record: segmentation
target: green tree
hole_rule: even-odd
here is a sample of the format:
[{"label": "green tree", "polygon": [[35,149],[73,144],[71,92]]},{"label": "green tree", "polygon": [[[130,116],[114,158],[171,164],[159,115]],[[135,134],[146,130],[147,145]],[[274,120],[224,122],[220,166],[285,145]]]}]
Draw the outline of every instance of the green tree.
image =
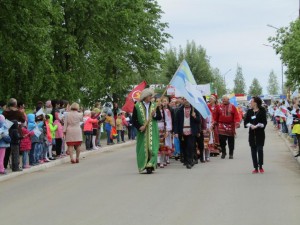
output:
[{"label": "green tree", "polygon": [[0,2],[0,90],[0,98],[6,100],[12,96],[30,105],[38,99],[41,93],[45,90],[44,86],[51,78],[47,75],[52,73],[52,67],[50,62],[52,54],[51,43],[51,36],[50,32],[51,28],[49,15],[51,14],[52,6],[50,0],[32,1],[21,0],[15,1],[4,0]]},{"label": "green tree", "polygon": [[159,65],[162,61],[162,50],[170,35],[165,32],[168,23],[161,22],[161,9],[156,0],[87,0],[83,1],[63,0],[19,1],[2,0],[0,4],[0,98],[6,99],[10,97],[14,97],[25,101],[27,105],[36,101],[57,98],[80,101],[86,105],[105,96],[122,99],[127,91],[130,84],[140,82],[144,79],[156,77],[161,77]]},{"label": "green tree", "polygon": [[262,94],[262,88],[259,83],[259,81],[255,78],[254,78],[250,87],[249,88],[249,95],[254,96],[258,96]]},{"label": "green tree", "polygon": [[215,68],[216,69],[212,69],[213,79],[213,90],[215,90],[216,88],[218,96],[220,96],[220,97],[224,95],[225,93],[226,95],[226,86],[224,82],[224,79],[220,73],[219,69]]},{"label": "green tree", "polygon": [[273,69],[269,75],[268,84],[269,84],[267,88],[268,92],[270,95],[274,95],[278,94],[279,90],[279,86],[277,78],[277,76],[274,72]]},{"label": "green tree", "polygon": [[299,48],[300,38],[300,20],[298,19],[291,23],[289,27],[283,27],[277,30],[277,33],[275,37],[269,37],[269,42],[272,43],[273,47],[277,54],[279,54],[281,59],[283,63],[287,68],[285,73],[287,80],[286,84],[292,89],[299,85],[300,81],[300,56],[297,49]]},{"label": "green tree", "polygon": [[236,74],[234,81],[234,87],[233,92],[237,94],[244,94],[247,92],[245,91],[246,87],[245,80],[243,75],[242,68],[240,65],[237,65],[237,69]]},{"label": "green tree", "polygon": [[194,76],[197,83],[200,84],[208,83],[213,80],[213,76],[212,69],[210,65],[209,58],[206,53],[206,50],[201,46],[197,46],[195,42],[193,41],[190,42],[188,41],[185,48],[179,47],[179,51],[175,48],[171,48],[165,51],[164,57],[164,61],[162,64],[162,72],[163,76],[167,77],[169,82],[170,81],[177,69],[181,62],[185,59],[189,65],[190,69]]}]

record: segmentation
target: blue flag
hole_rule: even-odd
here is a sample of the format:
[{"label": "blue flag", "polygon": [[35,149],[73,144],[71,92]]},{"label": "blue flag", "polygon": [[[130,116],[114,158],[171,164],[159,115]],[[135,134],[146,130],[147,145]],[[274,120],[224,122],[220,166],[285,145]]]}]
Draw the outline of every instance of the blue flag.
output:
[{"label": "blue flag", "polygon": [[170,83],[180,94],[183,97],[197,110],[198,110],[202,117],[206,119],[210,115],[210,111],[204,99],[203,98],[201,90],[197,88],[197,84],[191,71],[188,64],[185,60],[183,60],[173,77]]}]

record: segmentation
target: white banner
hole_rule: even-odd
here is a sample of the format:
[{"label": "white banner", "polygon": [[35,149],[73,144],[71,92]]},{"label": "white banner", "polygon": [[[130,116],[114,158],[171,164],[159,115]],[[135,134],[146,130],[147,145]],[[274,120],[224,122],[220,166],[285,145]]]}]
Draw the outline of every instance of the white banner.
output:
[{"label": "white banner", "polygon": [[197,85],[197,90],[201,92],[202,94],[202,96],[207,96],[211,95],[211,90],[210,83],[206,84]]}]

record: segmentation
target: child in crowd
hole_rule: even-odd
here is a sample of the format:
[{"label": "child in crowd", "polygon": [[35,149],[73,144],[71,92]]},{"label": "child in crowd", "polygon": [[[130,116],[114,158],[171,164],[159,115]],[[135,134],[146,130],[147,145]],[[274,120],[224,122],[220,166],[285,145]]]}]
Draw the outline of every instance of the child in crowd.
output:
[{"label": "child in crowd", "polygon": [[[29,165],[32,166],[38,165],[38,159],[36,157],[37,154],[35,146],[38,141],[39,143],[39,139],[36,135],[32,135],[31,138],[31,149],[29,153]],[[35,121],[35,115],[33,114],[29,114],[27,115],[28,123],[28,131],[34,131],[36,129],[37,125]]]},{"label": "child in crowd", "polygon": [[[48,152],[49,160],[55,160],[55,159],[52,155],[52,149],[54,144],[55,146],[55,132],[57,129],[57,125],[53,125],[53,116],[52,114],[48,114],[47,116],[46,114],[46,126],[47,130]],[[47,157],[46,158],[47,160]]]},{"label": "child in crowd", "polygon": [[36,122],[39,133],[38,134],[38,139],[34,146],[35,158],[35,164],[47,162],[45,157],[47,154],[48,148],[46,145],[45,135],[46,133],[46,127],[44,121],[44,116],[43,114],[41,115],[36,116]]},{"label": "child in crowd", "polygon": [[62,151],[63,135],[63,127],[59,118],[59,114],[55,114],[55,120],[53,124],[55,126],[57,126],[57,128],[55,132],[55,144],[56,158],[60,158],[62,155],[61,156]]},{"label": "child in crowd", "polygon": [[25,125],[23,125],[21,130],[22,138],[20,144],[20,150],[22,153],[22,167],[23,169],[30,168],[29,163],[28,165],[29,160],[28,159],[29,153],[31,150],[31,146],[32,148],[31,138],[34,134],[34,132],[33,131],[29,131]]},{"label": "child in crowd", "polygon": [[110,110],[107,115],[105,117],[105,123],[104,121],[105,126],[105,130],[107,134],[107,145],[109,145],[114,144],[113,140],[110,137],[111,132],[112,128],[115,124],[114,123],[114,118],[112,117],[112,113]]},{"label": "child in crowd", "polygon": [[[96,150],[98,149],[97,145],[96,140],[98,136],[98,131],[99,127],[98,123],[92,123],[92,143],[91,145],[95,151]],[[90,119],[97,119],[98,121],[98,117],[99,119],[101,113],[99,109],[94,109],[91,113],[90,117],[92,118]]]},{"label": "child in crowd", "polygon": [[4,159],[6,148],[10,147],[11,138],[10,138],[9,134],[8,129],[5,122],[5,117],[2,115],[0,115],[0,174],[6,174],[6,172],[4,166]]},{"label": "child in crowd", "polygon": [[83,119],[84,125],[83,129],[85,137],[86,150],[92,150],[90,149],[96,150],[98,149],[95,142],[96,138],[96,134],[94,137],[93,134],[93,124],[98,124],[98,119],[92,119],[91,116],[91,112],[90,110],[86,110],[84,113],[84,115]]},{"label": "child in crowd", "polygon": [[125,143],[124,135],[125,137],[125,130],[128,124],[125,117],[122,112],[119,112],[116,120],[116,127],[118,135],[117,138],[117,142],[120,143],[120,137],[123,143],[124,141]]}]

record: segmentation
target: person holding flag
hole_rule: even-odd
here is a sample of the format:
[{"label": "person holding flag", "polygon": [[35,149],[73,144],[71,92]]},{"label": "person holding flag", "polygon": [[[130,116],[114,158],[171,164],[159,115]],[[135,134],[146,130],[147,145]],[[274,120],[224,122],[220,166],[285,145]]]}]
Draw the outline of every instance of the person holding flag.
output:
[{"label": "person holding flag", "polygon": [[178,137],[181,142],[181,148],[183,156],[183,162],[187,169],[191,169],[193,167],[194,163],[194,155],[196,147],[195,144],[196,140],[196,136],[199,135],[200,130],[199,129],[200,119],[200,115],[198,111],[192,107],[190,103],[186,100],[184,100],[184,107],[182,107],[177,111],[175,124],[174,125],[174,134],[177,139]]},{"label": "person holding flag", "polygon": [[151,99],[154,94],[153,90],[149,88],[145,88],[141,93],[140,97],[140,101],[135,104],[133,111],[132,119],[133,125],[138,130],[137,137],[136,151],[137,157],[137,163],[139,172],[142,173],[145,169],[149,175],[151,174],[157,166],[157,158],[159,146],[159,133],[157,121],[162,119],[161,113],[159,107],[157,107],[156,103],[152,103]]}]

